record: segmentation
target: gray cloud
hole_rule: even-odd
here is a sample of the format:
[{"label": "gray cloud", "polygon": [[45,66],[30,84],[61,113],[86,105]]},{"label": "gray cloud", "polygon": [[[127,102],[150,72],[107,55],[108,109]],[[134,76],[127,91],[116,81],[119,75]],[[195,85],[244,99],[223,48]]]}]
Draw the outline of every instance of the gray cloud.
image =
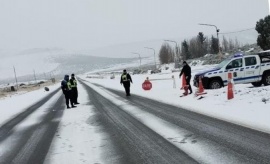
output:
[{"label": "gray cloud", "polygon": [[199,26],[198,23],[206,23],[218,25],[222,32],[229,32],[254,27],[257,21],[269,14],[269,9],[268,0],[22,0],[0,0],[0,49],[6,49],[10,48],[17,49],[23,49],[41,47],[58,47],[70,49],[94,49],[100,47],[130,42],[168,38],[195,36],[200,30],[206,34],[215,34],[213,27]]}]

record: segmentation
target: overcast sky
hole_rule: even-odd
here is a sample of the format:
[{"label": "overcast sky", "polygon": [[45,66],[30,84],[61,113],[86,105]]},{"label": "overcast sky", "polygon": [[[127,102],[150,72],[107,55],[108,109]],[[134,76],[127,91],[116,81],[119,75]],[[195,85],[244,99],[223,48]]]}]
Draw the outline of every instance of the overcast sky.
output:
[{"label": "overcast sky", "polygon": [[56,47],[67,49],[92,49],[125,43],[159,39],[167,39],[179,37],[186,37],[193,36],[200,32],[207,34],[215,34],[215,30],[213,27],[199,26],[198,23],[204,23],[213,24],[219,27],[222,32],[230,32],[255,27],[257,21],[269,14],[269,9],[268,0],[0,0],[0,49],[24,49],[33,48]]}]

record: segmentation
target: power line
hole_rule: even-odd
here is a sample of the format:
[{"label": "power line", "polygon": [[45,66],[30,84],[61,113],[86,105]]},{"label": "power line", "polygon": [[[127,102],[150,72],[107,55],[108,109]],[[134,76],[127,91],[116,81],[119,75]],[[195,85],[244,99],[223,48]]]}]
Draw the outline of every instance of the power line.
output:
[{"label": "power line", "polygon": [[250,28],[242,30],[232,32],[222,33],[219,34],[226,34],[237,33],[246,31],[253,30],[256,28],[254,27],[252,28]]}]

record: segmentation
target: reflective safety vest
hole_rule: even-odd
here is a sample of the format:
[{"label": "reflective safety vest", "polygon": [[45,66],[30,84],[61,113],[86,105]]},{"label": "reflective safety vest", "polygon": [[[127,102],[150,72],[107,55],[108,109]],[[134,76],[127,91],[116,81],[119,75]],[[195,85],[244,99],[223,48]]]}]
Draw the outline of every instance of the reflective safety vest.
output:
[{"label": "reflective safety vest", "polygon": [[77,86],[74,84],[72,85],[71,83],[70,86],[71,88],[75,88]]},{"label": "reflective safety vest", "polygon": [[127,74],[123,74],[121,78],[122,78],[122,81],[128,81],[127,76]]},{"label": "reflective safety vest", "polygon": [[67,84],[68,90],[71,90],[72,88],[72,86],[70,82],[68,80]]},{"label": "reflective safety vest", "polygon": [[77,87],[77,83],[76,79],[73,80],[74,84],[74,87]]},{"label": "reflective safety vest", "polygon": [[77,81],[75,79],[71,79],[73,82],[73,84],[69,83],[71,84],[71,88],[73,88],[77,87]]}]

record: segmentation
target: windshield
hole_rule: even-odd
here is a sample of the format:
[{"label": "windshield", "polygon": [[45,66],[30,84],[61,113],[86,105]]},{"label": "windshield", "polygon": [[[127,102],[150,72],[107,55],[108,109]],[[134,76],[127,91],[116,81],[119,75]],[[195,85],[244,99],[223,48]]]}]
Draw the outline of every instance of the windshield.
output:
[{"label": "windshield", "polygon": [[219,64],[215,67],[217,68],[221,68],[227,64],[230,60],[231,59],[226,59],[224,60]]}]

